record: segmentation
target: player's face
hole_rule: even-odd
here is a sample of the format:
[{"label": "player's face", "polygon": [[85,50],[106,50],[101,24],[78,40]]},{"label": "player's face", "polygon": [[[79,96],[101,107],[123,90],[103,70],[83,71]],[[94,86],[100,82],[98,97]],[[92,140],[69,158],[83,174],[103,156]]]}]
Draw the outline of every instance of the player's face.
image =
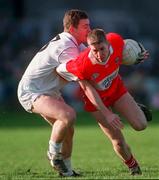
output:
[{"label": "player's face", "polygon": [[90,45],[89,46],[91,50],[92,55],[95,57],[96,61],[101,62],[99,63],[104,62],[106,62],[110,54],[110,45],[104,42],[101,42],[103,43]]},{"label": "player's face", "polygon": [[87,36],[90,31],[90,24],[89,19],[81,19],[79,22],[78,27],[76,28],[74,28],[74,34],[73,34],[76,39],[78,43],[78,44],[85,43],[87,40]]}]

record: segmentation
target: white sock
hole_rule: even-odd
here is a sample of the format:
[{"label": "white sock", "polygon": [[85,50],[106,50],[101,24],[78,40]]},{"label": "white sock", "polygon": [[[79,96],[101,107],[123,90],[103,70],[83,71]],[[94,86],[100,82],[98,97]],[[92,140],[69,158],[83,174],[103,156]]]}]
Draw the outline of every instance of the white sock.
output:
[{"label": "white sock", "polygon": [[51,140],[49,142],[49,152],[53,154],[59,153],[61,149],[62,145],[62,143],[57,143]]},{"label": "white sock", "polygon": [[67,167],[68,171],[73,173],[72,170],[71,162],[71,158],[70,157],[65,159],[64,160],[65,166]]}]

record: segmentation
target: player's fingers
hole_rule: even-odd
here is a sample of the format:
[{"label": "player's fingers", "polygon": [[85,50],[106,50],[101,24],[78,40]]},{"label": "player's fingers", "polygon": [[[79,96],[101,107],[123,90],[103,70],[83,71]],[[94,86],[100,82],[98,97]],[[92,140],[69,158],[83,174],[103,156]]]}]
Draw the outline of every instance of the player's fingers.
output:
[{"label": "player's fingers", "polygon": [[144,57],[148,57],[150,55],[148,51],[144,51],[146,52],[143,52],[142,56]]},{"label": "player's fingers", "polygon": [[143,57],[148,57],[149,56],[149,52],[147,51],[143,53]]},{"label": "player's fingers", "polygon": [[124,127],[123,123],[119,120],[117,122],[116,120],[116,125],[118,129],[123,129]]},{"label": "player's fingers", "polygon": [[118,119],[114,119],[116,120],[113,120],[111,124],[114,129],[123,129],[124,127],[123,123]]}]

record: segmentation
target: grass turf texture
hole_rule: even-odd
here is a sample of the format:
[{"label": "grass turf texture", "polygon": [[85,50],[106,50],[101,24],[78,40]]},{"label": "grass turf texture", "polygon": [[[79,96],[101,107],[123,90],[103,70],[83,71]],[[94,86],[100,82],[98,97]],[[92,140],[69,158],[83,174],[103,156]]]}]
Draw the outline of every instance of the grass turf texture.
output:
[{"label": "grass turf texture", "polygon": [[[132,130],[130,126],[125,123],[126,125],[123,131],[127,141],[141,165],[143,175],[134,177],[130,176],[127,169],[115,154],[108,139],[107,140],[94,120],[89,114],[81,113],[78,116],[75,128],[74,147],[72,157],[72,163],[76,170],[82,173],[82,177],[76,179],[159,179],[159,145],[158,141],[159,133],[158,121],[159,117],[159,112],[153,110],[153,122],[149,122],[149,126],[145,131],[139,132]],[[1,110],[0,119],[0,179],[42,179],[47,180],[58,179],[58,175],[51,168],[46,157],[46,153],[48,146],[48,140],[50,135],[51,129],[48,124],[36,115],[27,113],[22,111],[18,113],[17,112]],[[65,178],[68,179],[74,179],[76,178]]]}]

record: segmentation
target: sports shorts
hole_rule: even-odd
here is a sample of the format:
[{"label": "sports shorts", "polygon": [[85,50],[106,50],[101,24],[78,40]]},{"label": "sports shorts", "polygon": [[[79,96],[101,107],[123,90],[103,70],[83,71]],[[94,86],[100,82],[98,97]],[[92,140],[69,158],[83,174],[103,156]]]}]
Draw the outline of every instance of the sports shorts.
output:
[{"label": "sports shorts", "polygon": [[[118,85],[116,89],[112,94],[107,96],[106,94],[103,98],[102,96],[102,100],[105,106],[108,107],[113,106],[114,103],[123,95],[128,91],[123,82],[121,80],[120,82],[119,80]],[[84,102],[84,110],[88,112],[92,112],[97,111],[96,107],[93,105],[84,93],[83,91],[82,94],[82,98]]]},{"label": "sports shorts", "polygon": [[56,90],[49,92],[35,92],[37,93],[30,91],[26,90],[25,83],[24,83],[21,81],[18,86],[17,95],[18,93],[18,99],[20,103],[25,110],[30,113],[32,113],[33,103],[38,97],[42,95],[46,95],[58,98],[61,98],[61,94],[59,90],[56,91]]}]

